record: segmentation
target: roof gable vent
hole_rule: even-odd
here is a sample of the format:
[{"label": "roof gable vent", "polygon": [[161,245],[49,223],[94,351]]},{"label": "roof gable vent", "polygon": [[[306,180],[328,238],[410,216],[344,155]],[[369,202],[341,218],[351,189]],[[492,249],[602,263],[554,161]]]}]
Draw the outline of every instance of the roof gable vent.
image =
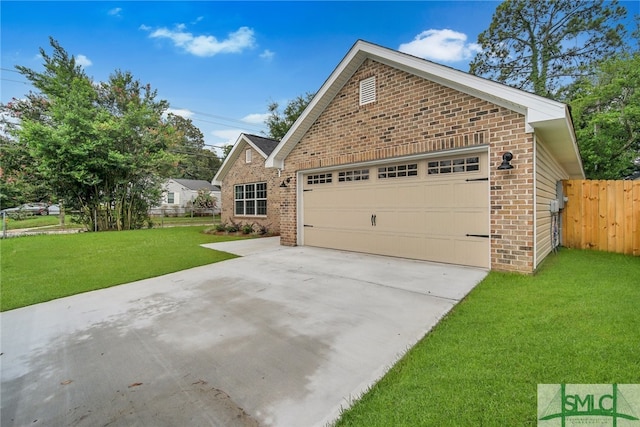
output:
[{"label": "roof gable vent", "polygon": [[370,77],[360,81],[360,86],[359,103],[361,106],[366,104],[371,103],[376,101],[376,83],[375,76]]}]

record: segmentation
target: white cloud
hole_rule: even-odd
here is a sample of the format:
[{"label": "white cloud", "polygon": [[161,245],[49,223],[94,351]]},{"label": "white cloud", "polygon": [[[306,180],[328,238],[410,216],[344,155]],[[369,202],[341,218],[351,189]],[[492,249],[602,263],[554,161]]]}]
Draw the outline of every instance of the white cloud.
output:
[{"label": "white cloud", "polygon": [[217,139],[214,144],[217,146],[234,145],[241,133],[246,133],[246,131],[239,129],[227,129],[223,130],[214,130],[209,133]]},{"label": "white cloud", "polygon": [[76,64],[84,68],[86,68],[92,65],[92,61],[84,55],[80,54],[75,57],[75,60]]},{"label": "white cloud", "polygon": [[120,12],[122,11],[122,8],[118,7],[116,8],[114,8],[108,11],[108,14],[114,16],[120,16]]},{"label": "white cloud", "polygon": [[467,36],[466,34],[447,29],[438,30],[434,29],[429,29],[417,35],[411,42],[400,44],[399,51],[419,57],[444,62],[453,62],[471,59],[474,54],[481,51],[481,47],[475,43],[467,43]]},{"label": "white cloud", "polygon": [[242,118],[241,121],[252,124],[257,124],[264,125],[265,120],[271,115],[268,113],[253,113],[255,114],[250,114]]},{"label": "white cloud", "polygon": [[260,57],[261,58],[267,60],[272,60],[275,55],[276,54],[268,49],[266,49],[259,55]]},{"label": "white cloud", "polygon": [[150,31],[152,28],[144,24],[141,24],[139,28],[141,30],[146,31]]},{"label": "white cloud", "polygon": [[168,115],[170,113],[184,118],[189,118],[195,114],[191,111],[187,109],[178,109],[169,108],[165,111]]},{"label": "white cloud", "polygon": [[[219,40],[213,36],[205,35],[195,35],[186,31],[186,26],[183,24],[179,24],[172,30],[165,27],[157,29],[151,33],[149,37],[154,38],[166,38],[171,40],[175,46],[179,47],[196,56],[205,57],[213,56],[220,53],[239,53],[245,49],[255,47],[254,31],[247,27],[241,27],[236,31],[228,34],[227,38],[223,40]],[[140,26],[141,29],[149,30],[149,28]]]}]

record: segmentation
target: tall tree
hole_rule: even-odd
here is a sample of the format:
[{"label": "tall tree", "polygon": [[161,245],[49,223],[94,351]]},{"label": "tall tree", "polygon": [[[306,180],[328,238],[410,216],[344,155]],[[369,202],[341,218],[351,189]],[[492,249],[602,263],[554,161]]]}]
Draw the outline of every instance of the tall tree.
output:
[{"label": "tall tree", "polygon": [[81,213],[81,219],[89,229],[128,229],[141,227],[147,216],[148,207],[156,203],[161,194],[160,184],[156,177],[167,171],[174,159],[166,151],[174,129],[162,122],[162,115],[169,105],[164,101],[155,101],[156,93],[149,85],[141,85],[130,73],[117,71],[107,81],[96,85],[75,61],[55,40],[51,39],[52,56],[40,49],[44,64],[44,72],[39,72],[20,66],[16,67],[41,93],[29,95],[26,100],[6,107],[21,123],[13,130],[13,137],[27,148],[37,170],[50,185],[55,195],[64,199],[65,203]]},{"label": "tall tree", "polygon": [[306,93],[297,97],[289,102],[282,112],[280,111],[278,102],[273,102],[267,107],[270,115],[265,122],[269,130],[267,137],[279,140],[283,138],[294,123],[314,97],[314,94],[310,93]]},{"label": "tall tree", "polygon": [[624,44],[626,30],[620,22],[626,15],[626,9],[618,4],[617,0],[594,0],[590,1],[558,0],[541,1],[535,0],[506,0],[497,7],[489,27],[478,36],[478,43],[483,47],[470,64],[470,73],[478,75],[550,98],[557,98],[561,89],[572,81],[588,72],[591,64],[619,50]]},{"label": "tall tree", "polygon": [[581,79],[572,86],[571,94],[573,99],[571,103],[576,133],[586,175],[591,179],[621,179],[628,175],[636,168],[640,169],[637,163],[640,158],[640,52],[607,59],[598,68],[594,76]]},{"label": "tall tree", "polygon": [[211,181],[211,180],[221,165],[221,161],[214,152],[205,148],[204,137],[202,133],[193,123],[191,119],[172,114],[168,114],[166,123],[172,126],[175,131],[170,151],[180,157],[170,175],[174,178],[179,178],[203,180]]}]

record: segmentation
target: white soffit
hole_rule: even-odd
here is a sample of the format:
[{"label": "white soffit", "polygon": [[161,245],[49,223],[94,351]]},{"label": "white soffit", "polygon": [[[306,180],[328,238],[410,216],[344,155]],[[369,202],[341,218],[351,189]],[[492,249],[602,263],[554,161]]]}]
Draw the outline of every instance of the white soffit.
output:
[{"label": "white soffit", "polygon": [[564,104],[532,94],[413,56],[359,40],[347,54],[325,82],[310,103],[267,159],[265,166],[282,168],[286,157],[336,95],[367,58],[420,77],[484,100],[525,115],[526,131],[532,133],[538,122],[543,127],[556,120],[566,123],[566,113]]}]

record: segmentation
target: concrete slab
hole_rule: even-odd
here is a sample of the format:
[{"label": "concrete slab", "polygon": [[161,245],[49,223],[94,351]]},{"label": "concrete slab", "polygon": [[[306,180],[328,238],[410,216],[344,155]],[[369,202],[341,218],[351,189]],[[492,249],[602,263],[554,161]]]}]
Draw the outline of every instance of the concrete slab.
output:
[{"label": "concrete slab", "polygon": [[273,238],[214,244],[215,249],[246,255],[240,258],[112,288],[69,297],[0,314],[1,330],[1,425],[146,426],[204,425],[217,426],[323,426],[335,419],[341,410],[368,388],[487,274],[485,270],[305,247],[283,247]]}]

